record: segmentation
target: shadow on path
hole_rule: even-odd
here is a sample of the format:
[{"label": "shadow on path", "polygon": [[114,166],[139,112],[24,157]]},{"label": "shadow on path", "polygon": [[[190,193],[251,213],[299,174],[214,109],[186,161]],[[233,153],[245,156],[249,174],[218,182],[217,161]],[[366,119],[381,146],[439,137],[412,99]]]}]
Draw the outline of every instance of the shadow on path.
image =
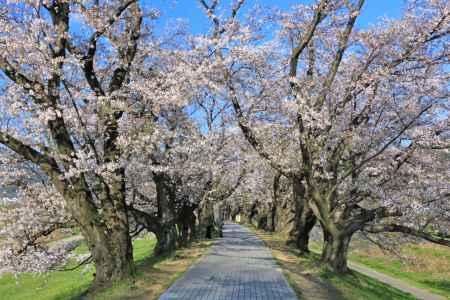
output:
[{"label": "shadow on path", "polygon": [[192,267],[158,299],[163,300],[175,299],[192,300],[245,300],[249,299],[268,300],[278,299],[289,300],[297,300],[296,296],[279,269],[269,250],[262,241],[247,229],[239,225],[233,224],[226,224],[223,231],[224,237],[215,243],[211,250],[202,258],[200,262]]}]

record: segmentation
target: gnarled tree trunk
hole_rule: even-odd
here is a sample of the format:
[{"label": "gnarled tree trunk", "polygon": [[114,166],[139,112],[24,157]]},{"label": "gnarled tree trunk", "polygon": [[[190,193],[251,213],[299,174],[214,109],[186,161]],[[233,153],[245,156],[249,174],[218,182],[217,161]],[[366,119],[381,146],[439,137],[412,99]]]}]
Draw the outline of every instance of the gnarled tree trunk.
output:
[{"label": "gnarled tree trunk", "polygon": [[351,240],[352,234],[348,233],[342,232],[337,231],[333,233],[328,230],[324,229],[324,241],[321,260],[323,263],[331,267],[335,272],[340,273],[345,273],[349,271],[347,263],[347,258],[349,246]]},{"label": "gnarled tree trunk", "polygon": [[66,190],[63,196],[67,199],[68,207],[79,226],[89,248],[96,268],[94,283],[92,288],[97,289],[102,288],[118,281],[129,279],[133,276],[135,269],[133,259],[132,243],[129,231],[129,226],[127,212],[124,199],[118,202],[114,210],[110,208],[104,210],[103,215],[99,215],[96,208],[93,204],[92,195],[88,189],[83,177],[73,180],[74,184],[73,188]]},{"label": "gnarled tree trunk", "polygon": [[131,240],[128,231],[120,226],[109,230],[108,235],[100,232],[104,229],[96,225],[96,228],[91,228],[96,233],[92,234],[85,234],[92,254],[96,269],[94,283],[94,288],[100,288],[104,286],[107,286],[115,282],[132,278],[134,271],[134,266]]}]

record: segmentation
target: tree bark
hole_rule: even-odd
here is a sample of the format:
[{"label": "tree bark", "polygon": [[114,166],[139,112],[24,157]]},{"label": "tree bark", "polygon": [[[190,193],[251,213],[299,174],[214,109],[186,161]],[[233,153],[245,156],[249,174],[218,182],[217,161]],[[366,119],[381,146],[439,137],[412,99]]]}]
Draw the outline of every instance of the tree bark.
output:
[{"label": "tree bark", "polygon": [[90,250],[96,270],[94,282],[92,288],[94,290],[109,286],[115,282],[132,278],[135,270],[133,259],[132,243],[129,231],[129,226],[126,208],[118,203],[114,211],[106,210],[102,216],[99,215],[97,210],[93,203],[91,194],[87,187],[83,177],[73,180],[74,187],[65,191],[64,196],[67,200],[68,208],[80,227],[82,233]]},{"label": "tree bark", "polygon": [[325,264],[329,266],[337,273],[346,273],[349,271],[347,263],[347,258],[349,245],[351,240],[352,234],[348,234],[341,232],[337,232],[333,234],[324,229],[324,242],[321,261]]},{"label": "tree bark", "polygon": [[278,173],[274,176],[273,185],[273,195],[272,202],[270,205],[269,213],[267,221],[267,227],[269,231],[274,232],[276,231],[277,227],[277,211],[278,201],[280,189],[280,181],[281,175],[282,174]]},{"label": "tree bark", "polygon": [[269,212],[267,218],[267,230],[271,232],[275,232],[277,227],[276,225],[276,221],[277,207],[275,203],[271,203],[269,210]]},{"label": "tree bark", "polygon": [[287,241],[287,245],[296,247],[298,249],[303,253],[309,253],[309,236],[311,231],[316,223],[316,218],[313,212],[309,206],[306,196],[305,188],[301,181],[295,178],[292,180],[293,196],[293,202],[295,213],[295,217],[293,226],[289,234]]},{"label": "tree bark", "polygon": [[175,212],[174,202],[175,198],[174,189],[170,186],[169,179],[165,174],[154,174],[154,180],[156,187],[158,211],[159,227],[155,234],[158,241],[154,253],[160,255],[172,251],[176,248],[177,236]]},{"label": "tree bark", "polygon": [[212,224],[208,224],[206,227],[206,231],[205,236],[206,239],[212,239],[213,226]]},{"label": "tree bark", "polygon": [[194,212],[194,207],[185,203],[182,207],[179,214],[178,219],[178,223],[179,231],[178,242],[179,246],[186,246],[189,241],[195,237],[195,226],[196,218]]},{"label": "tree bark", "polygon": [[99,234],[101,228],[95,228],[96,233],[94,238],[88,238],[87,243],[91,245],[90,248],[93,258],[96,270],[93,289],[102,288],[110,285],[115,282],[131,279],[134,273],[135,268],[134,267],[131,240],[128,231],[125,231],[119,228],[111,229],[109,234]]},{"label": "tree bark", "polygon": [[168,253],[176,249],[176,244],[178,236],[177,237],[177,232],[176,228],[174,224],[168,224],[170,225],[161,226],[160,230],[155,232],[156,237],[157,239],[157,243],[155,247],[154,254],[156,255],[160,255]]},{"label": "tree bark", "polygon": [[267,219],[268,219],[267,215],[263,213],[264,214],[259,214],[256,219],[256,227],[259,229],[263,230],[267,230]]},{"label": "tree bark", "polygon": [[298,219],[296,230],[293,232],[296,233],[292,236],[291,243],[295,245],[295,247],[301,251],[301,253],[310,253],[309,246],[309,241],[310,233],[316,223],[316,218],[313,213],[310,209],[303,211],[302,212]]}]

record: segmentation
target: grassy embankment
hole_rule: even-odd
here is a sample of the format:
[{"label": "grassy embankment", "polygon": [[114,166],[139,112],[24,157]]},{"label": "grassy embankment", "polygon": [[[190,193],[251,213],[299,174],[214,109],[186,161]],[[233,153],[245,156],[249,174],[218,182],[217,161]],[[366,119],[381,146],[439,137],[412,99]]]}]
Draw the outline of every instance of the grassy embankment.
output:
[{"label": "grassy embankment", "polygon": [[416,298],[408,294],[398,290],[376,280],[355,272],[351,274],[343,275],[336,274],[319,264],[319,254],[312,253],[306,257],[298,255],[298,251],[285,245],[284,240],[279,234],[272,234],[252,228],[271,250],[280,267],[300,299],[308,300],[309,299],[338,299],[357,300],[361,299],[370,300],[390,299],[403,300],[411,300]]},{"label": "grassy embankment", "polygon": [[378,248],[374,247],[360,247],[353,249],[350,253],[350,260],[380,272],[402,280],[414,286],[428,290],[433,293],[441,295],[450,299],[450,250],[444,246],[434,245],[430,243],[422,243],[420,244],[413,244],[407,245],[400,250],[401,258],[389,253],[384,252]]},{"label": "grassy embankment", "polygon": [[[136,282],[119,284],[95,296],[95,300],[134,299],[155,299],[181,275],[208,249],[212,242],[208,241],[195,242],[190,247],[178,250],[165,256],[153,257],[152,253],[156,240],[151,236],[134,241],[134,257],[137,267]],[[92,282],[94,269],[91,265],[86,269],[81,268],[71,271],[52,272],[45,276],[34,276],[30,274],[24,274],[15,279],[12,275],[7,275],[0,278],[0,298],[11,300],[64,300],[69,299],[74,300],[85,299],[84,295]],[[81,252],[87,251],[86,246],[82,245],[75,250]]]},{"label": "grassy embankment", "polygon": [[[435,294],[443,296],[450,299],[450,250],[446,247],[430,243],[406,244],[399,252],[400,256],[392,254],[366,242],[354,240],[350,248],[349,259],[351,261],[406,282],[413,286],[427,290]],[[317,252],[321,252],[321,245],[317,243],[312,243],[312,249]]]}]

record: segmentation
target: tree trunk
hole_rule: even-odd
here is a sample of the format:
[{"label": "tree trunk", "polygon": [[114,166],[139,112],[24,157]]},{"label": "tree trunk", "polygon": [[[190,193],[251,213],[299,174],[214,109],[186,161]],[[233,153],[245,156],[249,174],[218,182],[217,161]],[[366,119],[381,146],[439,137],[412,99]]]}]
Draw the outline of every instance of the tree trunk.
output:
[{"label": "tree trunk", "polygon": [[111,230],[108,235],[100,233],[99,227],[94,230],[97,231],[96,239],[89,238],[86,240],[89,245],[95,266],[95,277],[93,287],[93,289],[104,288],[102,287],[109,286],[115,282],[130,279],[134,272],[134,267],[132,251],[132,246],[128,231],[124,233],[122,230],[116,229]]},{"label": "tree trunk", "polygon": [[301,251],[301,253],[310,253],[309,246],[309,241],[310,233],[316,223],[316,218],[311,210],[303,211],[297,223],[297,227],[294,232],[290,231],[295,235],[292,236],[290,241],[291,245],[295,245],[295,247]]},{"label": "tree trunk", "polygon": [[310,233],[316,223],[316,218],[313,214],[311,210],[309,210],[301,213],[294,225],[293,229],[289,233],[287,241],[287,245],[296,247],[298,249],[303,253],[310,253],[309,246],[309,239]]},{"label": "tree trunk", "polygon": [[208,224],[206,227],[206,231],[205,236],[206,239],[212,239],[213,226],[212,224]]},{"label": "tree trunk", "polygon": [[294,222],[293,227],[289,233],[287,241],[287,245],[294,246],[298,249],[303,253],[309,253],[309,236],[311,231],[316,223],[316,218],[313,212],[309,206],[306,196],[305,189],[302,183],[297,179],[293,179],[293,202],[295,213],[295,218]]},{"label": "tree trunk", "polygon": [[213,203],[208,199],[204,199],[201,204],[199,208],[199,219],[200,225],[203,230],[203,228],[205,229],[205,233],[204,237],[207,239],[212,239],[213,235],[214,227],[215,220],[214,207]]},{"label": "tree trunk", "polygon": [[247,222],[256,226],[255,224],[255,220],[254,219],[257,215],[257,211],[256,206],[257,206],[256,202],[252,204],[249,209],[248,212]]},{"label": "tree trunk", "polygon": [[175,212],[174,204],[175,196],[173,187],[169,185],[170,179],[164,174],[154,174],[154,180],[156,187],[156,196],[158,208],[158,218],[160,222],[159,227],[156,231],[155,234],[158,240],[154,251],[155,255],[160,255],[172,251],[176,248],[177,236]]},{"label": "tree trunk", "polygon": [[256,221],[256,226],[258,229],[265,230],[267,229],[267,215],[263,214],[261,214],[257,216]]},{"label": "tree trunk", "polygon": [[271,232],[275,232],[276,230],[276,216],[277,212],[276,205],[275,203],[271,203],[268,214],[267,219],[267,230]]},{"label": "tree trunk", "polygon": [[267,223],[268,230],[272,232],[275,232],[277,228],[277,211],[278,201],[280,189],[280,182],[281,174],[277,173],[274,177],[273,182],[273,195],[272,202],[270,205],[269,213]]},{"label": "tree trunk", "polygon": [[180,247],[186,247],[190,239],[190,232],[189,234],[190,227],[186,224],[183,222],[179,222],[177,225],[179,234],[178,233],[177,245]]},{"label": "tree trunk", "polygon": [[193,214],[193,222],[190,222],[189,225],[190,238],[191,240],[196,238],[197,236],[197,226],[196,221],[197,223],[197,218],[195,214]]},{"label": "tree trunk", "polygon": [[69,210],[71,211],[72,215],[79,225],[82,233],[90,250],[96,270],[95,277],[92,289],[94,290],[109,286],[115,282],[132,278],[135,270],[134,266],[132,246],[131,238],[129,232],[129,228],[127,212],[125,206],[118,203],[114,210],[108,209],[101,216],[93,204],[93,200],[83,178],[73,181],[74,185],[70,190],[66,190],[64,195],[67,200]]},{"label": "tree trunk", "polygon": [[170,224],[172,225],[166,225],[161,227],[161,229],[155,232],[156,237],[157,239],[157,243],[155,247],[154,254],[156,255],[160,255],[171,252],[172,251],[176,249],[177,236],[177,232],[176,228],[174,224]]},{"label": "tree trunk", "polygon": [[345,273],[349,271],[347,261],[348,250],[352,235],[350,234],[345,234],[341,232],[333,234],[324,229],[324,242],[321,261],[331,267],[335,272],[340,273]]},{"label": "tree trunk", "polygon": [[195,224],[196,218],[193,212],[194,208],[190,205],[184,204],[179,214],[178,219],[179,234],[178,241],[179,246],[186,246],[188,242],[194,238],[195,230]]}]

